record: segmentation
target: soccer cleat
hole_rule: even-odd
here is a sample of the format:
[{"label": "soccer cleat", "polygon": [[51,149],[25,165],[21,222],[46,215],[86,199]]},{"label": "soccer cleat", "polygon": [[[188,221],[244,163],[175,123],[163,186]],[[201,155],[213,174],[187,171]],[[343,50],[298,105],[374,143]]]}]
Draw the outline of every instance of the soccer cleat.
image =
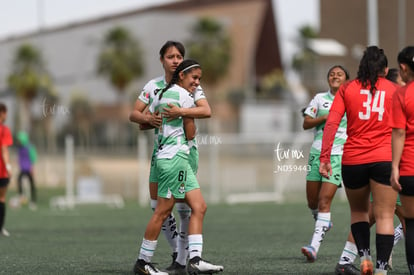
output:
[{"label": "soccer cleat", "polygon": [[188,264],[187,271],[189,275],[206,274],[211,274],[220,272],[224,270],[223,266],[211,264],[210,262],[204,260],[197,256],[191,259],[190,259]]},{"label": "soccer cleat", "polygon": [[168,273],[158,270],[152,263],[148,263],[141,259],[138,259],[136,262],[133,270],[134,274],[139,275],[153,275],[151,274],[160,275],[168,275]]},{"label": "soccer cleat", "polygon": [[187,274],[186,267],[185,265],[182,265],[177,262],[173,262],[166,270],[167,271],[169,275],[185,275]]},{"label": "soccer cleat", "polygon": [[306,256],[308,262],[314,262],[316,260],[317,256],[315,249],[312,246],[308,245],[310,246],[305,246],[301,248],[302,253]]},{"label": "soccer cleat", "polygon": [[1,231],[1,235],[6,236],[4,237],[9,237],[10,235],[10,234],[6,229],[2,228]]},{"label": "soccer cleat", "polygon": [[173,252],[172,256],[171,254],[172,260],[172,261],[171,265],[166,268],[167,271],[174,267],[175,260],[177,259],[178,254],[177,252]]},{"label": "soccer cleat", "polygon": [[352,264],[351,263],[347,264],[340,264],[338,263],[335,268],[335,275],[360,275],[360,271]]},{"label": "soccer cleat", "polygon": [[367,259],[366,259],[362,261],[360,265],[360,274],[363,275],[373,275],[373,264],[371,260]]},{"label": "soccer cleat", "polygon": [[36,211],[37,209],[37,205],[36,204],[31,202],[30,204],[29,202],[29,209],[33,211]]}]

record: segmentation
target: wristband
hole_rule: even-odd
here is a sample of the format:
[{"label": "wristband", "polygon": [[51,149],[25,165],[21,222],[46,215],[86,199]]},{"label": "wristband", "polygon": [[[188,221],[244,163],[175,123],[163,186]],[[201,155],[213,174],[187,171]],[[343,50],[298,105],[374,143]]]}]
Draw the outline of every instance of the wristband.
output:
[{"label": "wristband", "polygon": [[12,167],[11,164],[7,163],[6,166],[6,170],[9,172],[11,172]]}]

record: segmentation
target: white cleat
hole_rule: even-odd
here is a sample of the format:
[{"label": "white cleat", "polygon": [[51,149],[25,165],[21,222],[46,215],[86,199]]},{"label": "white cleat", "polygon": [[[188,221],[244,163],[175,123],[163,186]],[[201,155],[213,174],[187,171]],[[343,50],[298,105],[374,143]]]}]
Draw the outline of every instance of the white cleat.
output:
[{"label": "white cleat", "polygon": [[204,260],[199,257],[195,257],[191,259],[190,258],[187,269],[189,275],[206,274],[211,274],[220,272],[224,270],[223,266],[211,264],[210,262]]},{"label": "white cleat", "polygon": [[1,236],[2,235],[6,237],[9,237],[10,235],[10,234],[6,229],[2,228],[1,232]]},{"label": "white cleat", "polygon": [[139,275],[168,275],[168,273],[161,271],[155,267],[152,263],[148,263],[141,259],[138,259],[134,267],[134,274]]}]

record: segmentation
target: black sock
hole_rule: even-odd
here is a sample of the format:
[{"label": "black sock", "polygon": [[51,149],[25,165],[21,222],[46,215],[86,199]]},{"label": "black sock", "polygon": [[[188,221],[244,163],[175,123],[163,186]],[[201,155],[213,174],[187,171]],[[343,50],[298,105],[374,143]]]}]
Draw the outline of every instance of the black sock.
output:
[{"label": "black sock", "polygon": [[0,202],[0,230],[2,229],[4,224],[5,216],[6,207],[4,202]]},{"label": "black sock", "polygon": [[377,255],[376,268],[378,269],[387,270],[388,265],[388,261],[393,248],[394,239],[394,235],[390,235],[376,234],[376,243]]},{"label": "black sock", "polygon": [[368,222],[356,222],[358,223],[351,224],[351,231],[355,240],[355,243],[357,247],[359,256],[361,257],[366,256],[370,256],[370,227]]},{"label": "black sock", "polygon": [[406,229],[405,244],[406,254],[406,258],[409,270],[410,270],[410,275],[414,275],[414,219],[410,218],[405,218]]}]

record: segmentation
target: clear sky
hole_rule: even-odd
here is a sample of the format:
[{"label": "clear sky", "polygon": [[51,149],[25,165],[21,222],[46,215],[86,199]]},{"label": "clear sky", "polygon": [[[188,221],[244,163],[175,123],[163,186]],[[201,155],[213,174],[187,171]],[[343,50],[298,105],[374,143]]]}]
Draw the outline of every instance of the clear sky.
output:
[{"label": "clear sky", "polygon": [[[73,22],[124,11],[163,4],[182,0],[0,0],[0,16],[1,20],[0,29],[0,39],[14,35],[17,35],[36,30],[41,27],[51,27]],[[298,28],[306,23],[319,28],[319,0],[273,0],[280,38],[282,42],[281,49],[284,57],[289,58],[296,50],[295,45],[293,41],[298,32]]]}]

